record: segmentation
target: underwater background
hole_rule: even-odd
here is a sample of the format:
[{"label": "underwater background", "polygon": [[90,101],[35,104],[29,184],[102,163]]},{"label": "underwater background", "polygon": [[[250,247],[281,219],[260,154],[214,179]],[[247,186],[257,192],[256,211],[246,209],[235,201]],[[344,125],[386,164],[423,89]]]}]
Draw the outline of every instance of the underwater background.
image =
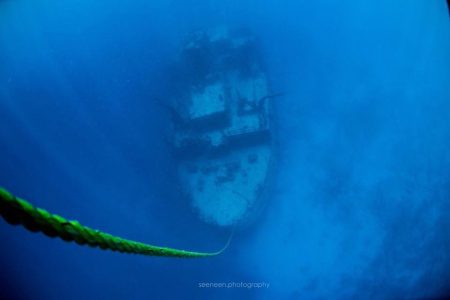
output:
[{"label": "underwater background", "polygon": [[[274,90],[285,95],[274,100],[277,143],[277,162],[271,194],[263,214],[251,226],[237,231],[228,249],[220,257],[191,260],[126,255],[84,247],[35,234],[0,220],[0,299],[8,299],[300,299],[410,299],[443,298],[450,295],[450,24],[445,0],[360,1],[350,0],[286,1],[262,0],[224,1],[190,0],[161,1],[87,1],[1,0],[0,5],[0,185],[44,209],[119,236],[152,244],[203,251],[219,250],[228,239],[228,231],[203,223],[181,197],[174,175],[174,164],[165,139],[170,118],[155,100],[167,95],[164,80],[185,36],[193,30],[221,25],[249,28],[258,37]],[[268,283],[268,287],[201,288],[200,283]]]}]

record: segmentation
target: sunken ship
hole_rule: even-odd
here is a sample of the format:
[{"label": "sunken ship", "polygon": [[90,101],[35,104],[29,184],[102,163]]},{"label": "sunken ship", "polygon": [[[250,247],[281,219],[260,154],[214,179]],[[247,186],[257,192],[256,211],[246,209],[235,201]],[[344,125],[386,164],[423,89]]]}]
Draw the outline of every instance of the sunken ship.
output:
[{"label": "sunken ship", "polygon": [[224,227],[246,224],[255,219],[263,207],[267,197],[268,183],[273,163],[273,147],[272,94],[269,86],[268,77],[264,69],[256,37],[246,31],[240,30],[232,31],[224,27],[194,32],[183,43],[176,63],[177,67],[176,92],[170,101],[170,106],[174,116],[171,134],[171,142],[177,165],[177,173],[183,191],[201,218],[206,222]]}]

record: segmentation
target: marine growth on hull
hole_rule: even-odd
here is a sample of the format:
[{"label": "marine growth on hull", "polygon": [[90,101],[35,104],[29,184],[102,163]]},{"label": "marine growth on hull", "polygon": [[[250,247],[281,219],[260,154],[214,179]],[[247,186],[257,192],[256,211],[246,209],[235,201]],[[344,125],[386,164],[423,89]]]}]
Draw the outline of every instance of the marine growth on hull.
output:
[{"label": "marine growth on hull", "polygon": [[203,220],[221,226],[228,226],[248,222],[260,208],[264,199],[268,176],[272,160],[271,131],[271,96],[267,77],[262,66],[256,38],[247,32],[241,31],[231,31],[223,27],[211,30],[195,32],[183,44],[177,64],[177,80],[173,83],[176,91],[171,103],[174,116],[172,143],[178,167],[179,179],[192,204]]}]

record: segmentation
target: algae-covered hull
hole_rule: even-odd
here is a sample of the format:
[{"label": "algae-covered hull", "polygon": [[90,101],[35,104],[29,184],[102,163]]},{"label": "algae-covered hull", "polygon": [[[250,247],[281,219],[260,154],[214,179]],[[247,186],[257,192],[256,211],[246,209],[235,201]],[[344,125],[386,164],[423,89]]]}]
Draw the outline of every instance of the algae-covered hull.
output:
[{"label": "algae-covered hull", "polygon": [[173,143],[178,166],[178,173],[183,189],[190,199],[192,205],[205,221],[221,226],[229,226],[246,222],[263,204],[268,175],[272,164],[272,137],[271,96],[267,76],[263,69],[258,55],[255,38],[247,33],[239,32],[233,33],[224,28],[197,32],[188,39],[180,54],[179,70],[186,78],[172,104],[176,118],[174,118]]}]

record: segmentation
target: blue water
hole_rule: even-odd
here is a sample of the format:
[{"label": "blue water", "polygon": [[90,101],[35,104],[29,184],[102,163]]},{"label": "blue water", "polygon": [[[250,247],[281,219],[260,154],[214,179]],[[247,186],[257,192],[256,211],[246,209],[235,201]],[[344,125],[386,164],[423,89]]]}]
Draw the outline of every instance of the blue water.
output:
[{"label": "blue water", "polygon": [[[0,185],[41,207],[94,228],[139,241],[194,250],[213,251],[223,247],[229,233],[202,222],[180,196],[174,177],[174,165],[166,142],[168,115],[152,100],[165,95],[163,80],[183,38],[192,30],[220,25],[245,26],[258,36],[274,89],[285,94],[275,101],[278,161],[272,193],[265,211],[251,227],[237,232],[228,250],[218,257],[196,260],[173,259],[119,254],[62,242],[0,222],[0,299],[279,299],[410,299],[449,296],[450,264],[450,21],[444,0],[357,1],[353,0],[285,1],[263,0],[223,1],[192,0],[154,1],[84,1],[4,0],[0,2]],[[247,287],[205,288],[200,283],[244,283]],[[269,284],[263,287],[248,287],[252,282]]]}]

